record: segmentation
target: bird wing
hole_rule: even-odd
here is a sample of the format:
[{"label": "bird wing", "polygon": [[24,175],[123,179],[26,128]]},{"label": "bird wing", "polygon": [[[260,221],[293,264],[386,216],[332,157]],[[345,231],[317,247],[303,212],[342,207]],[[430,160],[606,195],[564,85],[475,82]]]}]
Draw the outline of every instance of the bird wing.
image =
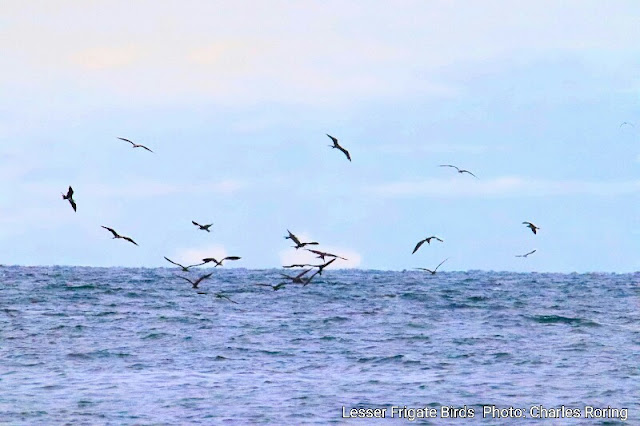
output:
[{"label": "bird wing", "polygon": [[325,134],[335,143],[333,144],[337,144],[338,143],[338,139],[328,134]]},{"label": "bird wing", "polygon": [[66,196],[67,198],[71,198],[73,196],[74,192],[71,186],[69,186],[68,191]]},{"label": "bird wing", "polygon": [[442,242],[444,241],[436,236],[434,236],[432,237],[441,242]]},{"label": "bird wing", "polygon": [[467,173],[473,176],[478,179],[476,175],[471,172],[467,170],[460,170],[459,169],[460,173]]},{"label": "bird wing", "polygon": [[309,249],[304,249],[318,255],[326,255],[328,254],[317,250]]},{"label": "bird wing", "polygon": [[130,143],[135,146],[135,143],[130,140],[129,140],[125,138],[118,137],[118,139],[125,141],[129,143]]},{"label": "bird wing", "polygon": [[195,282],[190,279],[186,277],[176,275],[176,277],[180,278],[187,281],[193,285],[197,285]]},{"label": "bird wing", "polygon": [[200,227],[203,226],[198,223],[192,220],[192,224],[196,226]]},{"label": "bird wing", "polygon": [[333,259],[329,261],[322,265],[320,266],[323,268],[325,268],[334,262],[337,258],[334,257]]},{"label": "bird wing", "polygon": [[210,278],[212,274],[213,273],[209,273],[209,274],[204,275],[199,278],[195,281],[194,285],[197,285],[204,280]]},{"label": "bird wing", "polygon": [[215,297],[219,298],[223,298],[235,304],[239,304],[239,303],[229,298],[228,296],[219,293],[215,295],[217,296]]},{"label": "bird wing", "polygon": [[420,241],[419,241],[415,247],[412,253],[413,254],[423,245],[426,240],[427,242],[427,239],[425,239]]},{"label": "bird wing", "polygon": [[138,145],[138,146],[143,148],[147,150],[148,151],[153,153],[153,151],[147,147],[143,145]]},{"label": "bird wing", "polygon": [[237,260],[241,259],[241,257],[235,256],[228,256],[224,258],[221,261],[221,262],[225,260]]},{"label": "bird wing", "polygon": [[308,269],[303,271],[294,278],[298,279],[300,278],[310,271],[312,270],[310,269]]},{"label": "bird wing", "polygon": [[454,168],[459,171],[460,170],[457,166],[451,165],[441,165],[438,167],[450,167]]},{"label": "bird wing", "polygon": [[134,244],[137,246],[139,245],[132,239],[130,237],[122,236],[121,238]]},{"label": "bird wing", "polygon": [[120,236],[119,235],[114,229],[104,226],[100,226],[103,227],[105,229],[106,229],[112,233],[116,238]]},{"label": "bird wing", "polygon": [[69,201],[74,211],[77,211],[77,207],[75,201],[71,198],[69,198]]},{"label": "bird wing", "polygon": [[536,252],[537,250],[535,249],[525,255],[526,256],[527,256]]},{"label": "bird wing", "polygon": [[301,244],[299,239],[292,233],[289,230],[289,237],[295,244],[299,245]]},{"label": "bird wing", "polygon": [[313,274],[304,282],[303,286],[305,286],[311,282],[311,281],[320,271],[318,270]]},{"label": "bird wing", "polygon": [[319,245],[319,243],[317,242],[304,242],[306,243],[302,243],[302,245]]},{"label": "bird wing", "polygon": [[339,145],[338,144],[337,148],[344,153],[348,160],[351,161],[351,158],[349,153],[346,149]]},{"label": "bird wing", "polygon": [[447,258],[441,262],[435,269],[433,272],[437,271],[438,268],[449,259]]},{"label": "bird wing", "polygon": [[426,271],[433,274],[435,272],[427,268],[415,268],[421,270]]},{"label": "bird wing", "polygon": [[165,256],[164,255],[164,259],[173,264],[182,267],[180,268],[185,268],[184,266],[178,263],[171,260]]},{"label": "bird wing", "polygon": [[204,258],[203,261],[204,263],[215,262],[216,264],[219,263],[215,258]]}]

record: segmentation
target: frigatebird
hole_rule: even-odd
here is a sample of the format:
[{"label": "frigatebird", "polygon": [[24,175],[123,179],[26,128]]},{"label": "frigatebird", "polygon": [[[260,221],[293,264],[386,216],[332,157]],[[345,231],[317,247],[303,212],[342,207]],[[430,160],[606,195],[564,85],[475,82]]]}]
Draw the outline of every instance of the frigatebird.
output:
[{"label": "frigatebird", "polygon": [[256,283],[256,285],[268,287],[270,287],[275,291],[280,290],[278,289],[284,288],[287,283],[285,282],[281,282],[280,284],[274,285],[263,283]]},{"label": "frigatebird", "polygon": [[194,221],[192,221],[192,224],[198,227],[199,227],[200,230],[204,230],[205,231],[210,232],[210,230],[209,228],[214,224],[210,224],[202,225]]},{"label": "frigatebird", "polygon": [[525,258],[530,255],[536,252],[537,250],[535,249],[525,254],[519,255],[515,255],[515,257],[521,257]]},{"label": "frigatebird", "polygon": [[199,284],[204,280],[209,278],[214,274],[212,273],[211,273],[203,275],[196,280],[194,281],[186,277],[181,276],[177,276],[177,277],[185,280],[191,283],[192,284],[192,288],[197,289]]},{"label": "frigatebird", "polygon": [[415,268],[417,269],[425,271],[430,273],[433,275],[435,275],[437,271],[437,270],[448,258],[444,260],[433,270],[426,268]]},{"label": "frigatebird", "polygon": [[458,168],[457,166],[451,165],[441,165],[438,167],[448,167],[455,168],[458,172],[459,173],[467,173],[473,176],[477,179],[478,179],[476,175],[471,172],[467,170]]},{"label": "frigatebird", "polygon": [[152,150],[147,147],[143,145],[137,144],[125,138],[118,137],[118,139],[125,141],[132,144],[132,148],[143,148],[150,152],[154,152]]},{"label": "frigatebird", "polygon": [[291,231],[287,230],[287,231],[289,235],[284,237],[286,239],[291,239],[296,245],[297,246],[292,246],[296,249],[302,248],[303,247],[307,245],[319,245],[319,243],[317,242],[301,242]]},{"label": "frigatebird", "polygon": [[414,249],[412,253],[413,255],[426,241],[429,245],[432,239],[435,239],[441,242],[443,242],[444,241],[436,236],[430,236],[418,242]]},{"label": "frigatebird", "polygon": [[322,271],[328,266],[335,261],[336,261],[337,258],[334,258],[327,262],[322,265],[317,265],[318,270],[317,272],[321,275],[322,275]]},{"label": "frigatebird", "polygon": [[325,261],[325,257],[331,257],[338,258],[344,260],[349,260],[345,258],[334,254],[329,253],[311,249],[304,249],[311,252],[317,255],[317,257]]},{"label": "frigatebird", "polygon": [[165,256],[164,255],[164,259],[173,264],[180,267],[184,272],[188,272],[191,267],[199,266],[199,264],[194,265],[184,266],[178,263],[173,261]]},{"label": "frigatebird", "polygon": [[524,224],[531,229],[534,234],[537,234],[537,230],[542,228],[537,227],[537,226],[530,222],[529,222],[526,221],[521,223]]},{"label": "frigatebird", "polygon": [[72,199],[74,192],[71,186],[69,186],[67,194],[62,193],[62,196],[63,200],[68,200],[72,207],[75,212],[77,208],[75,201]]},{"label": "frigatebird", "polygon": [[328,145],[332,148],[336,148],[342,151],[349,161],[351,161],[351,158],[349,152],[338,143],[338,139],[328,134],[326,135],[333,141],[333,145]]},{"label": "frigatebird", "polygon": [[227,300],[235,304],[239,304],[239,303],[231,299],[227,296],[221,293],[215,293],[216,298],[222,298]]},{"label": "frigatebird", "polygon": [[224,258],[223,258],[219,261],[214,258],[205,258],[203,259],[203,263],[199,265],[208,263],[213,262],[216,264],[215,267],[220,266],[222,266],[222,262],[226,260],[237,260],[241,259],[241,257],[235,256],[228,256]]},{"label": "frigatebird", "polygon": [[311,268],[303,271],[296,276],[294,277],[284,274],[280,274],[281,276],[290,280],[291,280],[291,283],[301,284],[305,284],[305,279],[302,277],[306,274],[310,271],[311,271]]},{"label": "frigatebird", "polygon": [[137,246],[138,245],[134,240],[129,237],[124,236],[120,235],[113,229],[105,226],[100,226],[109,231],[114,235],[113,239],[123,239],[132,243],[136,245]]}]

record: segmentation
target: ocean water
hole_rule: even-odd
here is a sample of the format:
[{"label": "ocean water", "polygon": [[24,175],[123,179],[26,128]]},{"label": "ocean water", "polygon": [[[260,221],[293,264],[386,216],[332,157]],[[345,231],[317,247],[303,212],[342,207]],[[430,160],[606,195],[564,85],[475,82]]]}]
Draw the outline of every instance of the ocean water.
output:
[{"label": "ocean water", "polygon": [[[279,270],[216,269],[212,278],[201,284],[202,295],[175,275],[195,277],[203,271],[181,273],[174,269],[49,267],[0,267],[0,424],[115,424],[365,424],[640,424],[640,274],[522,274],[472,271],[438,273],[328,270],[309,286],[291,285],[276,292],[255,283],[277,283]],[[384,419],[343,418],[352,408],[387,409]],[[532,415],[563,409],[565,417],[536,420]],[[460,409],[454,419],[441,418],[453,409]],[[214,296],[221,291],[239,304]],[[571,409],[581,410],[577,418],[566,417]],[[519,408],[527,418],[514,419],[506,416],[520,414]]]}]

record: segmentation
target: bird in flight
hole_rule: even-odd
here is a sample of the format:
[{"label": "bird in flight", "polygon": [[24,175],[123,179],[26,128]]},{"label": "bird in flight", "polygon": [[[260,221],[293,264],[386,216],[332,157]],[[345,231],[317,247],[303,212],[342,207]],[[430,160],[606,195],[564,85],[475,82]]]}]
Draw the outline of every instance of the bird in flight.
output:
[{"label": "bird in flight", "polygon": [[188,272],[189,268],[197,266],[200,266],[198,265],[194,265],[184,266],[178,263],[173,261],[165,256],[164,259],[173,264],[180,267],[184,272]]},{"label": "bird in flight", "polygon": [[339,146],[338,139],[328,134],[326,135],[333,141],[333,145],[328,145],[332,148],[336,148],[343,152],[349,161],[351,161],[351,158],[349,152],[340,145]]},{"label": "bird in flight", "polygon": [[458,172],[459,173],[467,173],[473,176],[477,179],[478,179],[476,175],[471,172],[467,170],[458,168],[457,166],[451,165],[441,165],[438,167],[448,167],[455,168]]},{"label": "bird in flight", "polygon": [[436,236],[431,236],[429,237],[424,239],[418,242],[415,247],[412,253],[413,255],[426,241],[429,245],[432,239],[436,239],[438,241],[442,242],[444,241]]},{"label": "bird in flight", "polygon": [[437,270],[442,264],[448,260],[448,258],[444,260],[433,270],[426,268],[415,268],[417,269],[425,271],[430,273],[433,275],[435,275],[437,271]]},{"label": "bird in flight", "polygon": [[322,271],[328,266],[334,262],[337,258],[334,257],[334,258],[330,260],[322,265],[318,265],[316,266],[318,269],[317,274],[318,272],[321,276],[322,275]]},{"label": "bird in flight", "polygon": [[209,228],[214,224],[210,224],[202,225],[194,221],[192,221],[192,224],[198,227],[199,227],[200,230],[204,230],[205,231],[210,232],[210,230]]},{"label": "bird in flight", "polygon": [[[349,260],[345,258],[334,254],[329,253],[311,249],[304,249],[318,255],[316,256],[324,261],[325,257],[329,257],[338,258],[344,260]],[[308,265],[311,266],[315,266],[313,265]]]},{"label": "bird in flight", "polygon": [[209,278],[214,274],[212,273],[211,273],[203,275],[194,281],[186,277],[181,276],[177,276],[177,277],[185,280],[191,283],[192,284],[192,288],[197,289],[200,283],[204,280]]},{"label": "bird in flight", "polygon": [[292,246],[296,249],[298,249],[307,245],[319,245],[319,243],[317,242],[300,242],[300,240],[292,233],[288,230],[287,231],[289,235],[284,237],[286,239],[291,239],[296,245],[297,246]]},{"label": "bird in flight", "polygon": [[296,276],[295,277],[284,274],[279,274],[283,277],[292,281],[290,283],[303,284],[307,281],[302,277],[306,274],[310,271],[311,271],[311,268],[303,271]]},{"label": "bird in flight", "polygon": [[69,186],[67,194],[62,193],[62,196],[63,200],[68,200],[72,207],[74,211],[77,211],[77,207],[75,202],[72,197],[73,197],[74,192],[71,186]]},{"label": "bird in flight", "polygon": [[104,226],[100,226],[109,231],[114,235],[113,238],[116,239],[123,239],[132,243],[138,246],[138,245],[134,240],[129,237],[119,235],[114,229]]},{"label": "bird in flight", "polygon": [[152,150],[145,146],[144,145],[136,144],[130,140],[129,140],[125,138],[118,137],[118,139],[125,141],[132,144],[132,148],[143,148],[150,152],[154,152]]},{"label": "bird in flight", "polygon": [[228,256],[223,258],[219,261],[214,258],[205,258],[203,259],[203,263],[199,265],[208,263],[213,262],[216,264],[215,267],[222,266],[223,261],[228,260],[237,260],[241,259],[241,257],[235,256]]},{"label": "bird in flight", "polygon": [[278,289],[284,288],[287,283],[285,282],[281,282],[280,284],[274,285],[263,283],[256,283],[256,285],[268,287],[270,287],[275,291],[280,290]]},{"label": "bird in flight", "polygon": [[235,304],[239,304],[239,303],[231,299],[227,296],[221,293],[215,293],[216,298],[222,298],[227,300]]},{"label": "bird in flight", "polygon": [[530,255],[536,252],[537,250],[535,249],[525,254],[519,255],[514,256],[516,257],[521,257],[525,258]]},{"label": "bird in flight", "polygon": [[619,127],[621,128],[622,126],[627,125],[631,126],[632,127],[636,127],[633,124],[625,121],[626,122],[622,122]]},{"label": "bird in flight", "polygon": [[542,229],[529,222],[526,221],[521,223],[524,224],[531,229],[534,234],[537,234],[537,230],[540,229]]}]

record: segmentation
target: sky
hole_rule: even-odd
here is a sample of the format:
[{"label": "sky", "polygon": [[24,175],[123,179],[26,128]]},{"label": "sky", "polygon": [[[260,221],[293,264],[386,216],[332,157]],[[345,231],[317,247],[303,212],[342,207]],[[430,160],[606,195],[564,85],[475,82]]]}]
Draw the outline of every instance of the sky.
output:
[{"label": "sky", "polygon": [[[0,264],[171,267],[162,257],[192,263],[204,257],[236,255],[243,258],[223,267],[270,268],[314,258],[284,239],[288,229],[301,238],[321,242],[318,248],[347,257],[331,267],[391,270],[432,267],[448,258],[441,270],[486,270],[532,272],[628,272],[640,270],[640,5],[633,1],[359,1],[40,1],[0,3],[0,93]],[[351,152],[352,162],[331,148],[328,132]],[[70,184],[75,190],[77,213],[60,197]],[[136,240],[140,247],[112,238],[102,224]],[[416,242],[431,235],[443,238],[412,253]],[[154,153],[132,148],[118,136],[149,146]],[[190,221],[213,223],[211,234],[198,230]],[[478,179],[443,166],[449,163],[474,172]],[[536,236],[521,222],[529,220],[541,228]],[[527,259],[514,256],[536,249]]]}]

